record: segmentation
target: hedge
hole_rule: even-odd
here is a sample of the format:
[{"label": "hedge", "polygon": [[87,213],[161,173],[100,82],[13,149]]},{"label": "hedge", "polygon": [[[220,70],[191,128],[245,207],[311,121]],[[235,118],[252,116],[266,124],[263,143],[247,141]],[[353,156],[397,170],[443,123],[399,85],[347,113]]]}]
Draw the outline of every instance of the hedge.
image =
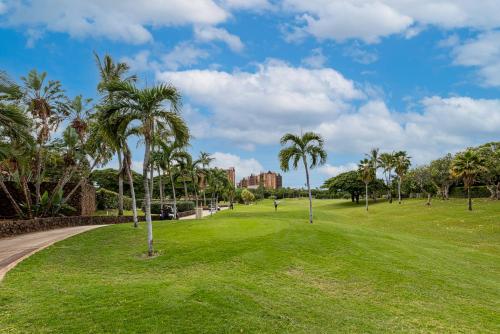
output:
[{"label": "hedge", "polygon": [[[96,197],[97,209],[101,210],[112,209],[118,209],[118,193],[102,188],[96,191]],[[124,210],[132,210],[132,198],[124,196],[123,201]]]},{"label": "hedge", "polygon": [[[491,195],[490,191],[485,187],[487,186],[475,186],[471,187],[471,197],[474,198],[486,198],[491,196]],[[456,198],[463,198],[467,197],[467,191],[463,188],[465,187],[455,187],[451,189],[449,193],[449,197]]]},{"label": "hedge", "polygon": [[[195,203],[192,201],[177,201],[176,205],[178,213],[184,212],[191,211],[195,209]],[[161,212],[161,202],[158,200],[153,200],[151,203],[151,213],[156,214],[160,214]],[[165,202],[165,206],[166,205],[172,206],[174,202]]]}]

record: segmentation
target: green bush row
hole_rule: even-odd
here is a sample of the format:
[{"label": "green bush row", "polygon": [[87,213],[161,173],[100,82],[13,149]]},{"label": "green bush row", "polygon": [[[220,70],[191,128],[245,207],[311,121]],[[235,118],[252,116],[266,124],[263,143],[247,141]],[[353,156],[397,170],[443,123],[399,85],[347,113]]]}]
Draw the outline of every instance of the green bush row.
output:
[{"label": "green bush row", "polygon": [[[490,197],[491,193],[490,192],[486,187],[487,186],[475,186],[471,187],[471,197],[476,198],[481,198]],[[455,187],[450,190],[449,195],[450,197],[455,198],[462,198],[467,197],[467,191],[463,188],[465,187]]]},{"label": "green bush row", "polygon": [[[103,188],[96,190],[96,202],[98,210],[117,209],[118,207],[118,193]],[[124,196],[123,200],[124,210],[132,210],[132,198]]]},{"label": "green bush row", "polygon": [[[183,212],[190,211],[195,209],[195,203],[192,201],[177,201],[176,206],[177,204],[177,211],[179,212]],[[161,202],[158,200],[153,200],[151,203],[151,213],[154,214],[160,214],[161,212]],[[172,206],[174,202],[165,202],[165,206],[166,205]]]}]

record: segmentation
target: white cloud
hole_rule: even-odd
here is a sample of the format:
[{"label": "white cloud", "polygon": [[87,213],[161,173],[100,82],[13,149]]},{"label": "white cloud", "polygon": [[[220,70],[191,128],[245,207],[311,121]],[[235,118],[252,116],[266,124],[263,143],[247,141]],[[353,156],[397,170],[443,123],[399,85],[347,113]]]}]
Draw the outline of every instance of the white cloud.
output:
[{"label": "white cloud", "polygon": [[119,40],[135,44],[140,44],[153,40],[149,27],[173,26],[194,24],[213,25],[223,22],[231,15],[213,0],[156,0],[139,2],[132,0],[111,1],[93,0],[41,0],[28,2],[13,0],[6,3],[9,13],[4,19],[3,25],[12,26],[23,26],[34,27],[50,31],[67,33],[73,37],[102,37],[114,40]]},{"label": "white cloud", "polygon": [[269,61],[258,66],[256,72],[235,72],[231,73],[213,70],[194,70],[173,72],[171,71],[157,73],[157,80],[170,82],[177,86],[189,100],[192,105],[207,108],[211,114],[209,119],[201,119],[209,130],[205,131],[209,136],[229,139],[241,145],[249,142],[257,144],[275,143],[285,131],[300,131],[300,126],[305,128],[315,125],[319,119],[329,117],[349,108],[348,101],[363,98],[364,94],[349,80],[333,69],[311,69],[291,67],[285,63],[276,61]]},{"label": "white cloud", "polygon": [[254,10],[259,11],[265,9],[269,9],[273,8],[273,7],[269,1],[265,0],[223,0],[222,3],[225,7],[233,9],[237,9]]},{"label": "white cloud", "polygon": [[338,41],[343,41],[349,39],[360,39],[367,43],[377,43],[381,38],[395,34],[402,34],[409,39],[417,34],[427,25],[433,25],[444,29],[471,28],[478,30],[486,30],[500,27],[500,2],[496,0],[484,0],[479,3],[475,0],[284,0],[282,7],[286,10],[299,15],[299,21],[292,31],[293,35],[304,33],[309,34],[319,39],[332,39]]},{"label": "white cloud", "polygon": [[329,177],[333,177],[345,172],[351,171],[357,169],[357,165],[354,163],[346,163],[348,164],[340,165],[336,166],[328,164],[322,166],[318,169],[321,173],[326,175]]},{"label": "white cloud", "polygon": [[217,138],[225,140],[232,145],[252,149],[259,145],[276,145],[284,132],[319,131],[325,138],[328,151],[334,153],[362,155],[373,147],[379,147],[382,151],[407,150],[420,164],[450,151],[492,140],[498,140],[498,130],[500,126],[500,99],[474,99],[467,97],[428,97],[417,102],[410,112],[403,113],[388,109],[382,94],[373,93],[371,87],[358,85],[331,68],[313,69],[294,67],[278,61],[270,61],[258,66],[255,72],[200,70],[157,73],[157,79],[173,83],[182,91],[190,109],[188,123],[196,130],[198,138]]},{"label": "white cloud", "polygon": [[243,159],[236,155],[228,153],[216,152],[212,154],[214,161],[210,164],[212,167],[216,167],[226,169],[233,167],[235,168],[236,176],[236,180],[238,181],[247,176],[253,173],[254,174],[258,173],[264,170],[263,166],[257,160],[253,158],[247,159]]},{"label": "white cloud", "polygon": [[321,48],[315,48],[317,49],[313,49],[310,56],[303,59],[302,63],[312,68],[322,68],[325,64],[327,60],[327,58],[323,53]]},{"label": "white cloud", "polygon": [[197,63],[201,59],[207,58],[210,54],[205,50],[201,49],[186,42],[184,42],[175,46],[173,50],[167,54],[161,57],[162,61],[166,68],[172,70],[176,70],[180,67],[191,66]]},{"label": "white cloud", "polygon": [[356,62],[367,65],[377,61],[378,60],[378,56],[377,54],[373,52],[369,52],[361,48],[360,44],[356,42],[351,45],[351,46],[344,48],[344,53],[343,51],[344,56],[350,57],[351,58]]},{"label": "white cloud", "polygon": [[482,85],[487,86],[500,86],[500,31],[493,31],[481,34],[475,38],[458,45],[458,41],[456,41],[452,51],[452,55],[454,59],[454,64],[457,65],[474,67],[478,69],[478,74]]},{"label": "white cloud", "polygon": [[153,58],[149,50],[143,50],[131,57],[122,57],[120,60],[127,63],[130,67],[132,72],[160,71],[165,69],[172,70],[177,70],[180,68],[190,67],[197,64],[202,59],[208,58],[210,55],[207,51],[196,46],[189,42],[181,42],[174,47],[170,52],[159,56],[157,60]]},{"label": "white cloud", "polygon": [[229,33],[227,30],[210,26],[205,26],[203,27],[195,27],[195,37],[200,41],[206,42],[217,41],[221,41],[227,44],[232,51],[238,52],[243,51],[244,45],[238,36]]},{"label": "white cloud", "polygon": [[2,1],[0,1],[0,15],[4,14],[7,10],[7,5]]}]

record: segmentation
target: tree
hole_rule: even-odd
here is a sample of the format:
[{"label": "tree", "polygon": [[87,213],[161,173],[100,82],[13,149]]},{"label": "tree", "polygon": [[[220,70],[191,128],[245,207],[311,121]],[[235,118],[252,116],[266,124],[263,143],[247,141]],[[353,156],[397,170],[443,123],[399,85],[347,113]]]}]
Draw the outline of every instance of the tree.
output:
[{"label": "tree", "polygon": [[23,90],[22,99],[29,111],[32,115],[36,133],[36,146],[35,169],[34,169],[36,205],[38,205],[41,199],[40,187],[42,182],[44,163],[44,159],[46,151],[45,146],[50,138],[52,132],[56,131],[62,121],[68,114],[68,107],[67,100],[60,82],[51,80],[46,83],[47,72],[38,73],[36,70],[31,70],[26,77],[21,77],[23,84]]},{"label": "tree", "polygon": [[201,164],[203,169],[201,184],[203,185],[203,205],[206,206],[206,196],[205,192],[206,184],[207,169],[210,164],[214,159],[209,153],[205,152],[200,152],[200,154],[198,160]]},{"label": "tree", "polygon": [[490,199],[500,199],[500,142],[492,142],[480,146],[476,149],[478,153],[484,161],[485,165],[485,170],[481,172],[479,176],[479,180],[484,183],[491,194]]},{"label": "tree", "polygon": [[402,188],[406,188],[406,192],[415,192],[420,194],[422,193],[427,196],[427,200],[426,205],[431,206],[431,199],[432,195],[436,193],[437,186],[432,182],[431,170],[429,166],[425,165],[413,169],[408,172],[403,183]]},{"label": "tree", "polygon": [[358,165],[358,172],[361,179],[364,182],[365,186],[365,203],[366,209],[368,212],[368,187],[369,183],[373,181],[375,178],[375,169],[374,165],[373,160],[365,158],[365,159],[361,160]]},{"label": "tree", "polygon": [[404,151],[397,151],[399,152],[394,153],[395,161],[395,171],[398,177],[398,203],[401,204],[401,185],[403,178],[409,169],[411,165],[411,160],[410,162],[411,157],[407,156],[407,153]]},{"label": "tree", "polygon": [[359,203],[359,197],[362,192],[364,188],[364,184],[360,179],[357,171],[348,171],[340,174],[325,181],[324,186],[334,193],[343,192],[348,192],[351,196],[351,201],[354,202]]},{"label": "tree", "polygon": [[[313,224],[312,197],[310,183],[309,170],[315,167],[326,163],[327,154],[323,147],[324,145],[324,140],[320,135],[312,132],[307,132],[301,136],[294,135],[289,133],[284,135],[280,142],[283,147],[289,143],[290,145],[282,149],[279,153],[279,158],[281,169],[285,172],[289,171],[290,167],[290,163],[292,160],[292,168],[297,169],[300,161],[304,162],[303,163],[306,175],[306,182],[308,190],[309,200],[309,222]],[[310,159],[310,164],[308,164],[308,159]]]},{"label": "tree", "polygon": [[451,154],[447,154],[447,155],[441,158],[431,161],[429,166],[430,176],[432,181],[439,190],[439,194],[440,194],[443,200],[449,198],[449,189],[453,182],[450,172],[451,167],[453,158]]},{"label": "tree", "polygon": [[253,193],[246,189],[243,189],[240,196],[246,205],[247,205],[255,200],[255,197]]},{"label": "tree", "polygon": [[387,197],[388,201],[392,204],[392,193],[391,189],[392,177],[392,172],[395,166],[395,159],[393,154],[389,153],[382,153],[378,158],[378,165],[383,171],[385,182],[386,185],[388,190]]},{"label": "tree", "polygon": [[[189,131],[184,121],[179,114],[180,99],[180,95],[176,88],[170,85],[160,84],[155,86],[140,89],[128,82],[113,82],[106,87],[109,91],[117,94],[117,102],[112,106],[117,109],[124,110],[133,118],[141,121],[141,126],[140,131],[144,139],[145,146],[143,164],[143,179],[145,196],[144,201],[145,214],[148,227],[148,255],[153,256],[153,235],[151,215],[151,198],[150,187],[148,179],[148,172],[151,167],[151,145],[153,138],[154,124],[161,123],[165,128],[169,128],[170,132],[177,141],[186,144],[189,139]],[[171,110],[166,110],[164,105],[168,101],[170,105]]]},{"label": "tree", "polygon": [[472,201],[470,191],[471,186],[474,184],[478,175],[486,170],[485,164],[484,160],[478,152],[472,149],[469,149],[464,152],[458,153],[455,157],[452,162],[451,171],[452,176],[460,179],[463,181],[465,189],[467,189],[468,204],[468,208],[471,212],[472,208]]},{"label": "tree", "polygon": [[218,168],[214,168],[209,170],[208,177],[208,182],[210,193],[211,191],[212,203],[215,199],[216,209],[218,206],[219,195],[222,195],[229,185],[230,183],[225,170]]},{"label": "tree", "polygon": [[[114,103],[114,94],[107,89],[108,85],[113,82],[136,82],[136,75],[126,76],[129,69],[129,65],[123,62],[116,63],[111,56],[106,54],[102,61],[96,52],[94,53],[96,64],[98,68],[101,79],[97,86],[97,90],[103,97],[103,102],[108,105]],[[123,216],[123,178],[126,166],[128,171],[131,167],[123,165],[125,147],[127,138],[123,138],[124,132],[129,124],[121,124],[122,133],[111,133],[111,136],[106,136],[115,150],[117,155],[119,167],[118,182],[118,196],[119,200],[118,215]],[[120,127],[120,123],[124,121],[123,117],[118,120],[103,110],[103,117],[101,117],[101,125],[109,130],[115,130]],[[136,217],[134,217],[134,224],[136,227]],[[129,182],[131,180],[129,175]]]}]

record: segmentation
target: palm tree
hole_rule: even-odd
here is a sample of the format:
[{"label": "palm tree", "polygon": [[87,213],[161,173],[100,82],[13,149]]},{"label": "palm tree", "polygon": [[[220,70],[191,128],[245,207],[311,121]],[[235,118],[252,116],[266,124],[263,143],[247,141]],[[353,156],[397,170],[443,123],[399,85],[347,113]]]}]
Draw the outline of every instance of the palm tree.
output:
[{"label": "palm tree", "polygon": [[177,209],[177,203],[176,190],[174,176],[175,172],[174,170],[176,166],[175,162],[180,159],[183,153],[182,149],[183,149],[182,145],[175,141],[169,141],[167,140],[159,142],[159,159],[158,163],[161,169],[168,174],[170,181],[172,190],[173,204],[174,217],[176,217]]},{"label": "palm tree", "polygon": [[359,173],[362,180],[365,184],[365,203],[366,209],[368,212],[368,184],[374,180],[375,176],[375,170],[373,162],[371,159],[366,158],[362,160],[361,160],[358,165],[358,173]]},{"label": "palm tree", "polygon": [[468,209],[472,211],[472,203],[470,191],[471,186],[473,185],[477,176],[482,172],[486,170],[485,165],[484,159],[475,150],[469,149],[467,151],[457,154],[454,159],[452,163],[451,172],[452,176],[462,179],[464,186],[467,190],[468,204]]},{"label": "palm tree", "polygon": [[215,208],[218,209],[218,204],[219,196],[226,190],[230,183],[225,170],[218,168],[214,168],[209,170],[208,177],[208,184],[211,192],[212,202],[213,203],[215,199]]},{"label": "palm tree", "polygon": [[382,168],[385,180],[388,190],[388,199],[389,203],[392,203],[392,193],[391,189],[392,173],[393,168],[394,170],[395,164],[395,159],[393,154],[389,153],[382,153],[378,158],[378,165],[381,169]]},{"label": "palm tree", "polygon": [[402,179],[409,169],[411,165],[411,160],[410,162],[411,157],[407,156],[407,153],[404,151],[399,151],[394,153],[394,165],[395,171],[398,177],[398,203],[401,204],[401,187]]},{"label": "palm tree", "polygon": [[[151,168],[151,145],[153,138],[153,124],[160,122],[167,126],[175,139],[185,145],[189,139],[189,131],[184,121],[178,113],[181,99],[180,95],[175,87],[169,85],[161,84],[151,87],[140,89],[128,82],[113,82],[106,87],[109,91],[117,94],[117,100],[114,106],[125,111],[133,118],[141,121],[141,133],[144,138],[145,147],[144,151],[143,170],[143,177],[145,197],[144,199],[146,220],[148,227],[148,255],[153,256],[153,236],[151,216],[151,197],[150,188],[148,177],[149,168]],[[170,102],[171,110],[166,110],[163,103]]]},{"label": "palm tree", "polygon": [[[313,168],[326,162],[327,154],[323,147],[324,145],[324,141],[321,135],[311,132],[307,132],[300,136],[288,133],[283,136],[280,141],[281,145],[284,146],[290,143],[290,145],[282,149],[279,153],[279,158],[281,169],[286,172],[290,169],[290,161],[292,161],[292,165],[294,169],[297,169],[300,161],[302,160],[305,169],[306,177],[306,181],[309,197],[309,221],[312,225],[313,221],[312,202],[312,197],[310,185],[309,168]],[[310,164],[308,164],[308,159],[311,159]]]},{"label": "palm tree", "polygon": [[[104,103],[110,104],[114,104],[114,94],[107,89],[108,85],[112,82],[134,82],[138,79],[135,75],[127,76],[126,75],[129,70],[129,65],[122,62],[115,62],[110,55],[106,54],[102,60],[102,62],[97,53],[94,52],[95,61],[98,68],[101,79],[97,87],[98,92],[102,94]],[[114,145],[118,160],[118,170],[119,168],[118,177],[118,215],[123,216],[123,179],[125,170],[123,165],[124,153],[124,149],[123,141],[117,140]],[[113,122],[112,116],[108,114],[102,117],[103,127],[108,122]]]},{"label": "palm tree", "polygon": [[32,115],[37,135],[37,139],[35,175],[35,182],[36,202],[37,206],[41,198],[40,189],[42,178],[42,172],[44,165],[44,159],[45,149],[44,147],[50,138],[50,134],[57,129],[60,123],[68,114],[68,104],[61,85],[59,81],[54,81],[50,80],[46,83],[46,72],[38,73],[35,69],[29,72],[27,77],[21,77],[23,84],[23,93],[22,100],[27,106]]},{"label": "palm tree", "polygon": [[209,153],[205,152],[200,152],[200,154],[198,160],[201,164],[203,169],[202,181],[203,187],[203,205],[206,206],[206,197],[205,193],[206,183],[205,178],[206,180],[207,169],[210,164],[214,159]]}]

